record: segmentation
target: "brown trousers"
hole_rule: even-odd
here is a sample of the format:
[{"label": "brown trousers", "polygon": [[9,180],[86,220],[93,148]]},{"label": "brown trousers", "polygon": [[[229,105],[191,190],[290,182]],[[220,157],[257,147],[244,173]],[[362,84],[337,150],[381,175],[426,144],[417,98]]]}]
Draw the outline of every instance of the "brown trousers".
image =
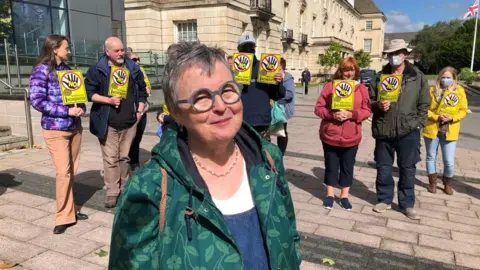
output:
[{"label": "brown trousers", "polygon": [[79,164],[79,157],[81,145],[82,129],[74,131],[43,130],[44,139],[53,161],[56,171],[56,194],[57,208],[55,225],[59,225],[75,223],[76,221],[76,209],[73,194],[74,177],[78,170]]},{"label": "brown trousers", "polygon": [[132,142],[136,134],[137,125],[138,121],[133,126],[127,129],[116,129],[109,126],[106,137],[100,144],[102,152],[104,169],[104,180],[106,188],[106,197],[118,197],[126,182],[130,174],[130,164],[129,153]]}]

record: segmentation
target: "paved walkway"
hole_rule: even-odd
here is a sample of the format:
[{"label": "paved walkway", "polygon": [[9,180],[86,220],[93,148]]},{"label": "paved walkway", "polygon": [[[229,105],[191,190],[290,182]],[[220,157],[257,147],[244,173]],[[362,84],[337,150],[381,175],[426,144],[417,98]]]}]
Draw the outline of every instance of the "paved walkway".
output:
[{"label": "paved walkway", "polygon": [[[374,142],[370,135],[370,124],[364,125],[364,137],[359,149],[351,197],[354,208],[352,212],[343,211],[337,204],[330,212],[321,207],[325,192],[323,185],[324,164],[322,147],[318,137],[319,120],[313,113],[313,100],[297,100],[296,117],[289,123],[288,130],[290,137],[285,163],[297,214],[298,228],[302,233],[302,252],[305,260],[301,269],[330,269],[320,264],[321,259],[328,257],[334,260],[338,269],[463,269],[469,268],[480,269],[480,178],[479,174],[480,152],[461,148],[457,149],[456,172],[461,180],[454,183],[455,194],[451,197],[440,192],[432,195],[426,191],[427,182],[424,163],[419,164],[416,190],[417,198],[416,208],[422,217],[418,222],[410,220],[394,209],[383,214],[375,214],[371,208],[376,201],[374,185],[376,172],[372,167]],[[86,130],[83,140],[80,171],[75,184],[76,202],[90,218],[71,228],[63,235],[52,235],[55,206],[54,197],[55,171],[46,149],[32,150],[0,156],[0,258],[21,264],[13,269],[90,269],[106,269],[107,265],[113,214],[102,207],[103,184],[98,172],[101,167],[101,156],[97,140]],[[149,150],[159,141],[154,135],[157,126],[153,120],[154,115],[150,114],[151,120],[142,144],[142,161],[149,160]]]}]

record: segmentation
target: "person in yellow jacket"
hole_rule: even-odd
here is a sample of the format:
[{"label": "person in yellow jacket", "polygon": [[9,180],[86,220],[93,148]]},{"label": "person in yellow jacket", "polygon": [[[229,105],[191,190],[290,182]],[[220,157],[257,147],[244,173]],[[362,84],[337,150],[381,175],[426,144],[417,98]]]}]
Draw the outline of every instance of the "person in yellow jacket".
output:
[{"label": "person in yellow jacket", "polygon": [[[141,112],[141,117],[137,126],[136,136],[135,136],[130,149],[129,154],[130,162],[130,166],[132,171],[136,170],[140,165],[140,146],[146,126],[147,122],[148,103],[147,101],[145,108],[143,112]],[[128,57],[132,60],[138,65],[143,73],[146,86],[147,95],[150,96],[151,94],[151,84],[146,73],[144,69],[140,64],[140,59],[137,54],[133,53],[128,53]]]},{"label": "person in yellow jacket", "polygon": [[428,120],[426,125],[423,130],[423,135],[427,152],[426,164],[429,182],[428,191],[436,194],[437,182],[436,159],[439,145],[442,151],[443,167],[443,175],[442,179],[444,186],[444,192],[449,195],[453,195],[452,183],[454,171],[456,143],[459,137],[460,129],[460,121],[465,118],[468,112],[468,103],[464,88],[457,83],[457,73],[455,69],[451,67],[446,67],[440,71],[436,81],[436,85],[430,88],[431,102],[428,112]]},{"label": "person in yellow jacket", "polygon": [[140,59],[137,55],[133,53],[129,53],[128,56],[128,57],[136,63],[140,68],[143,73],[144,77],[144,83],[145,81],[148,96],[152,95],[151,94],[151,84],[148,77],[146,72],[142,65],[141,67],[140,64]]}]

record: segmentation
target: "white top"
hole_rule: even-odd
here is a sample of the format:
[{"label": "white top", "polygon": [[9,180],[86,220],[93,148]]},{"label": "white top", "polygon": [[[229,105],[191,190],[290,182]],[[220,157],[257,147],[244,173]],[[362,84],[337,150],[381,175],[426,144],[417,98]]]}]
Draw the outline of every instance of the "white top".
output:
[{"label": "white top", "polygon": [[254,204],[249,183],[247,170],[245,162],[242,158],[243,164],[243,175],[241,184],[239,188],[233,196],[228,199],[224,200],[218,200],[212,197],[213,201],[217,207],[223,215],[233,215],[243,213],[250,210],[254,208]]}]

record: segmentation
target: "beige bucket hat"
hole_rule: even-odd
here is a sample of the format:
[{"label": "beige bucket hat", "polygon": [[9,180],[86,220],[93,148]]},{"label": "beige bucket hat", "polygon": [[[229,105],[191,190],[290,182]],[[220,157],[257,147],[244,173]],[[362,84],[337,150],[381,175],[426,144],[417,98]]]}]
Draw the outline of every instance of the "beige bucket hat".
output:
[{"label": "beige bucket hat", "polygon": [[408,48],[408,44],[402,39],[394,39],[392,40],[391,40],[384,50],[383,53],[386,53],[384,54],[395,52],[404,49],[408,51],[409,53],[414,49]]}]

